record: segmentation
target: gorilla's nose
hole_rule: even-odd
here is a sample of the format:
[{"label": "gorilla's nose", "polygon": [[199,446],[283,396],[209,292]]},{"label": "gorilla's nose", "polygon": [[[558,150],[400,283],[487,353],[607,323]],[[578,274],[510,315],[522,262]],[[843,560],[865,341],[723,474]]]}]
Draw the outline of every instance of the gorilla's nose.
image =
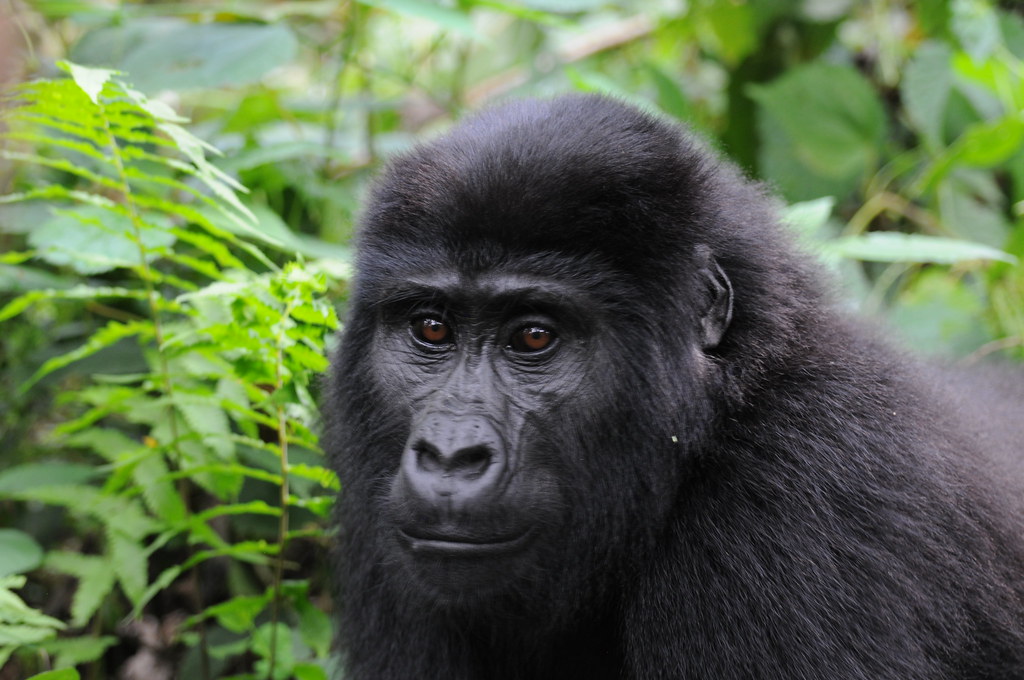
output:
[{"label": "gorilla's nose", "polygon": [[427,417],[411,434],[402,459],[402,473],[412,492],[426,500],[449,496],[460,496],[462,500],[485,496],[496,491],[506,463],[506,452],[500,436],[488,419],[476,416],[463,416],[435,415]]}]

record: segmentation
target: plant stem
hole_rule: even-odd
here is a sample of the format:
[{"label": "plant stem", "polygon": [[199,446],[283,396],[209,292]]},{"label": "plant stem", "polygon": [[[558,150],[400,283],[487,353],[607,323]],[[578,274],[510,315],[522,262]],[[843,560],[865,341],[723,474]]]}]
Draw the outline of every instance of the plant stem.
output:
[{"label": "plant stem", "polygon": [[[158,301],[159,295],[154,286],[154,278],[147,259],[146,249],[142,239],[142,233],[145,227],[134,200],[118,142],[110,127],[103,100],[97,97],[108,145],[111,149],[123,198],[132,226],[133,237],[139,252],[140,263],[137,270],[144,285],[154,331],[154,338],[164,392],[169,400],[168,411],[171,436],[170,449],[175,453],[174,460],[180,460],[179,435],[174,404],[174,385],[167,357],[164,351],[164,333]],[[199,622],[201,680],[210,680],[210,665],[208,643],[205,624]],[[197,612],[202,612],[204,608],[197,568],[191,571],[193,605]],[[178,492],[183,501],[185,512],[189,513],[187,479],[178,479]]]},{"label": "plant stem", "polygon": [[[279,402],[276,406],[278,444],[280,451],[280,465],[281,481],[279,498],[281,510],[278,529],[278,552],[274,575],[271,624],[271,638],[268,676],[273,679],[277,654],[277,633],[281,607],[280,604],[286,544],[289,527],[288,517],[289,495],[289,479],[287,418],[284,407]],[[289,302],[285,307],[276,337],[275,393],[279,393],[284,385],[283,369],[284,363],[284,342],[285,322],[290,316],[293,303]]]}]

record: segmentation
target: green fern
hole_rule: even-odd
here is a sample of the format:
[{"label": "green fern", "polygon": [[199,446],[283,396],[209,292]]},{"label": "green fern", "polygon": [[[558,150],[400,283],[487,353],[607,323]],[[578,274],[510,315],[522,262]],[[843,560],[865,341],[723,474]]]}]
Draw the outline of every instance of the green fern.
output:
[{"label": "green fern", "polygon": [[[108,596],[120,591],[137,617],[160,591],[182,578],[194,578],[196,566],[218,556],[254,565],[269,589],[261,601],[270,615],[267,640],[255,635],[248,651],[264,658],[261,667],[275,677],[310,659],[296,659],[279,623],[288,611],[300,625],[307,607],[284,593],[284,547],[294,537],[310,533],[290,530],[287,508],[301,508],[323,518],[338,483],[331,472],[306,455],[302,464],[292,465],[294,451],[318,452],[311,380],[326,367],[324,341],[338,324],[333,308],[324,297],[336,268],[295,262],[279,267],[263,248],[287,251],[286,245],[263,234],[236,192],[245,190],[206,158],[217,151],[190,133],[170,108],[128,87],[114,71],[61,64],[71,78],[27,83],[7,94],[3,157],[20,166],[18,191],[0,198],[0,203],[45,201],[52,216],[28,234],[29,250],[2,255],[0,262],[16,266],[33,260],[77,274],[82,282],[72,287],[36,290],[12,300],[0,310],[0,323],[48,302],[88,303],[106,319],[79,348],[45,362],[21,389],[98,352],[138,345],[149,370],[132,374],[102,375],[64,397],[79,408],[79,415],[55,428],[55,446],[92,451],[107,468],[102,485],[27,475],[24,466],[0,473],[0,488],[7,497],[62,506],[86,526],[99,526],[104,553],[98,557],[51,551],[44,566],[80,579],[69,624],[82,627],[93,621]],[[277,521],[277,541],[241,540],[212,521],[266,514]],[[194,625],[213,619],[226,626],[233,608],[200,600],[192,603]],[[277,486],[278,505],[238,499],[248,479]],[[188,558],[150,579],[150,558],[169,548],[188,551]],[[198,513],[191,505],[196,487],[220,504]],[[310,646],[310,656],[324,657],[325,645]],[[5,484],[5,480],[32,478],[32,483]]]}]

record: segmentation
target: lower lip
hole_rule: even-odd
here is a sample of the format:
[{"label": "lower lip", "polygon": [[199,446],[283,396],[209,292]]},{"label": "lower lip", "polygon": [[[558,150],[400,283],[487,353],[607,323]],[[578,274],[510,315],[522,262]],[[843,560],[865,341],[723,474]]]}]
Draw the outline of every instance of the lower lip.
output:
[{"label": "lower lip", "polygon": [[512,539],[494,542],[476,542],[454,541],[414,537],[403,531],[399,531],[400,538],[410,552],[418,555],[431,556],[466,557],[485,557],[505,555],[519,551],[527,543],[531,532],[528,531]]}]

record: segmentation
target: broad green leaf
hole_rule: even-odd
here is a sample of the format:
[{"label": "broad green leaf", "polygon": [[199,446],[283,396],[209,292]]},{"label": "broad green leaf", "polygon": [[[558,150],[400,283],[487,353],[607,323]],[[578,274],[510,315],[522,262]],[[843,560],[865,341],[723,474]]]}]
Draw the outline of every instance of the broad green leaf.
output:
[{"label": "broad green leaf", "polygon": [[758,158],[762,172],[780,191],[789,201],[803,201],[814,200],[822,196],[845,196],[857,187],[859,180],[858,176],[840,177],[824,176],[806,164],[794,152],[795,144],[781,124],[769,115],[759,115],[757,125],[761,142],[758,152]]},{"label": "broad green leaf", "polygon": [[426,19],[447,30],[451,30],[467,37],[479,37],[468,15],[464,13],[427,0],[359,0],[361,4],[388,10],[415,19]]},{"label": "broad green leaf", "polygon": [[73,668],[65,668],[61,669],[43,672],[29,677],[28,680],[80,680],[80,676],[77,670]]},{"label": "broad green leaf", "polygon": [[757,46],[758,35],[754,20],[754,13],[750,5],[744,3],[726,2],[715,2],[707,4],[702,17],[707,24],[708,30],[697,33],[712,42],[711,48],[729,64],[736,64],[753,51]]},{"label": "broad green leaf", "polygon": [[1024,139],[1024,121],[1017,114],[992,122],[977,123],[969,127],[957,141],[956,159],[966,164],[977,167],[990,167],[1004,162],[1018,152]]},{"label": "broad green leaf", "polygon": [[979,286],[973,286],[961,276],[953,275],[946,269],[932,268],[923,271],[901,290],[888,312],[888,318],[908,347],[931,353],[944,351],[959,355],[966,355],[994,338],[979,321],[985,317],[984,290]]},{"label": "broad green leaf", "polygon": [[152,249],[171,246],[175,240],[174,234],[168,230],[170,223],[163,216],[150,214],[139,225],[138,242],[135,236],[136,227],[127,216],[94,206],[85,206],[74,210],[54,210],[53,217],[29,233],[29,242],[42,259],[59,266],[69,266],[81,274],[97,274],[119,267],[128,267],[140,264],[145,250],[145,259],[150,262],[156,257]]},{"label": "broad green leaf", "polygon": [[333,629],[330,619],[326,613],[314,606],[309,600],[308,587],[290,597],[299,620],[298,630],[302,639],[314,652],[317,658],[325,658],[329,655],[333,638]]},{"label": "broad green leaf", "polygon": [[1024,18],[1018,13],[1001,12],[999,15],[1000,26],[1003,37],[1003,41],[1012,54],[1019,60],[1024,60]]},{"label": "broad green leaf", "polygon": [[605,0],[519,0],[519,4],[534,9],[552,13],[577,13],[586,11],[596,9],[606,4]]},{"label": "broad green leaf", "polygon": [[[19,294],[34,290],[70,287],[74,283],[74,279],[58,275],[42,269],[20,265],[0,264],[0,293],[8,294],[10,293]],[[28,254],[25,259],[31,258],[33,254]]]},{"label": "broad green leaf", "polygon": [[678,82],[652,61],[644,63],[644,68],[650,76],[654,83],[658,93],[657,102],[660,109],[679,120],[690,121],[694,118],[693,108]]},{"label": "broad green leaf", "polygon": [[32,537],[21,531],[13,529],[0,529],[0,577],[26,572],[32,570],[40,564],[43,556],[42,548]]},{"label": "broad green leaf", "polygon": [[952,0],[951,5],[952,16],[951,27],[966,52],[977,61],[981,61],[988,57],[998,46],[1001,38],[998,18],[991,2],[987,0]]},{"label": "broad green leaf", "polygon": [[27,463],[10,468],[0,472],[0,494],[6,494],[16,491],[27,491],[33,488],[57,485],[66,485],[73,486],[82,484],[100,475],[96,466],[55,460],[47,463]]},{"label": "broad green leaf", "polygon": [[823,197],[818,199],[791,204],[782,212],[781,221],[802,235],[812,237],[820,236],[823,229],[832,213],[836,200],[832,197]]},{"label": "broad green leaf", "polygon": [[269,659],[271,652],[271,645],[274,644],[275,668],[273,680],[285,680],[292,675],[291,671],[295,663],[291,628],[282,623],[265,623],[257,628],[252,634],[251,639],[253,652],[262,658],[256,663],[257,672],[263,677],[267,677],[269,673]]},{"label": "broad green leaf", "polygon": [[293,667],[292,672],[296,680],[329,680],[328,672],[324,669],[312,663],[299,663]]},{"label": "broad green leaf", "polygon": [[792,152],[802,163],[821,176],[837,178],[854,177],[872,167],[886,132],[886,119],[881,103],[870,84],[855,70],[849,67],[822,63],[813,63],[792,69],[770,84],[750,87],[749,92],[760,106],[762,113],[777,122],[793,145]]},{"label": "broad green leaf", "polygon": [[909,118],[927,144],[932,148],[939,148],[942,144],[942,128],[946,104],[953,84],[950,66],[952,52],[946,44],[937,42],[927,42],[920,46],[908,64],[900,85],[903,101]]},{"label": "broad green leaf", "polygon": [[1001,192],[988,173],[962,167],[938,186],[940,216],[943,223],[948,225],[955,235],[965,240],[981,243],[998,249],[1004,247],[1011,232],[1011,226],[1003,209]]},{"label": "broad green leaf", "polygon": [[133,86],[147,94],[168,90],[184,90],[221,87],[227,85],[234,87],[256,82],[272,69],[292,61],[297,49],[297,41],[286,24],[226,23],[210,23],[198,24],[176,19],[160,19],[145,21],[132,21],[122,25],[97,29],[84,37],[71,55],[77,62],[109,64],[130,72]]},{"label": "broad green leaf", "polygon": [[841,238],[827,245],[827,250],[840,256],[854,259],[878,262],[900,262],[949,264],[977,260],[1000,261],[1014,263],[1017,258],[1000,250],[984,245],[968,241],[923,235],[892,232],[874,232],[863,235]]}]

